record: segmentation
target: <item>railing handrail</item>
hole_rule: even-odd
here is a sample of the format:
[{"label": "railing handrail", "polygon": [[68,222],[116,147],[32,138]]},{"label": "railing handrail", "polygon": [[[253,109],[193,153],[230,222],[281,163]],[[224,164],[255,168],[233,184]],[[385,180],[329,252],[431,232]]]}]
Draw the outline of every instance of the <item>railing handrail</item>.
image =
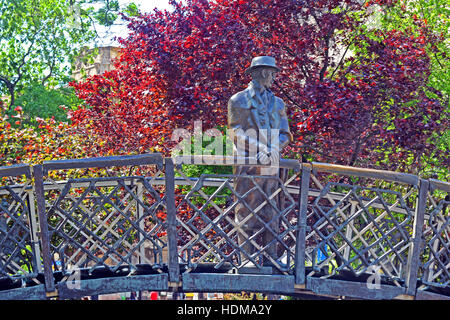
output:
[{"label": "railing handrail", "polygon": [[18,176],[23,175],[27,176],[28,178],[31,177],[31,166],[27,164],[14,164],[16,165],[5,166],[1,166],[0,169],[0,177],[14,176]]},{"label": "railing handrail", "polygon": [[324,163],[312,162],[312,170],[314,170],[331,173],[336,173],[348,175],[352,175],[371,178],[387,180],[394,182],[398,182],[415,186],[418,186],[419,182],[419,177],[415,175],[406,173],[396,172],[383,170],[363,168],[331,164]]},{"label": "railing handrail", "polygon": [[144,165],[156,164],[161,169],[163,165],[163,156],[159,153],[151,153],[153,154],[131,155],[119,156],[99,157],[79,159],[56,160],[48,161],[43,162],[43,168],[44,172],[55,170],[68,169],[78,169],[85,168],[119,166]]},{"label": "railing handrail", "polygon": [[[255,158],[251,157],[204,155],[179,156],[172,158],[165,158],[159,153],[149,153],[151,154],[116,156],[100,157],[77,159],[57,160],[45,161],[42,166],[44,173],[55,170],[91,168],[96,167],[126,166],[139,165],[156,164],[160,170],[167,159],[172,159],[175,165],[187,164],[198,165],[226,166],[241,165],[247,166],[270,167],[270,165],[265,165],[257,162]],[[298,171],[306,164],[311,166],[313,171],[324,172],[386,180],[394,182],[398,182],[414,186],[418,186],[421,177],[413,174],[400,172],[349,166],[317,162],[307,163],[303,163],[295,159],[287,159],[281,158],[278,165],[280,168],[291,169]],[[29,177],[35,165],[25,164],[18,164],[9,166],[0,166],[0,177],[6,176],[25,175]],[[450,182],[433,179],[424,179],[428,180],[431,186],[446,192],[450,192]]]}]

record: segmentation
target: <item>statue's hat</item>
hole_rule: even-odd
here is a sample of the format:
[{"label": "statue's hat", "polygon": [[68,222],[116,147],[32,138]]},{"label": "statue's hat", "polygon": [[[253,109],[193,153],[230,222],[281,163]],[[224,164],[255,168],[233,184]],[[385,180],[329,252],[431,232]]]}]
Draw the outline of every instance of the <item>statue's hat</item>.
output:
[{"label": "statue's hat", "polygon": [[276,65],[275,58],[274,58],[270,56],[259,56],[253,58],[250,67],[246,69],[245,74],[249,74],[253,69],[260,67],[270,67],[275,69],[280,72],[280,68]]}]

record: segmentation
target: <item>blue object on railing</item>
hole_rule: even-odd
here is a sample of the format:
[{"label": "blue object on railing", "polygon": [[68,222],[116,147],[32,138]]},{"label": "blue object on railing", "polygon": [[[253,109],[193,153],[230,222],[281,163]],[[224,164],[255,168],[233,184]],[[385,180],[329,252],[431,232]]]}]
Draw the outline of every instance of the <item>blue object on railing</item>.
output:
[{"label": "blue object on railing", "polygon": [[318,249],[317,256],[317,263],[319,263],[327,259],[327,255],[326,253],[328,248],[326,244],[325,243],[323,250],[324,250],[323,252],[321,248]]}]

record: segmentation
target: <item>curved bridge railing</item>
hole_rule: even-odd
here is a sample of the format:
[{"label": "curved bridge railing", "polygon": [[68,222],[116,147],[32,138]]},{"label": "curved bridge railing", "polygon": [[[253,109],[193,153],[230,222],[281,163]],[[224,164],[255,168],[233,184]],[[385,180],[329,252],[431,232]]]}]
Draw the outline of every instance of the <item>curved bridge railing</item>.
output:
[{"label": "curved bridge railing", "polygon": [[[44,162],[44,165],[0,167],[0,299],[69,299],[92,295],[131,291],[236,292],[247,291],[296,295],[310,294],[369,299],[450,299],[449,216],[449,201],[450,183],[407,174],[318,163],[300,163],[295,160],[281,159],[279,176],[240,176],[239,179],[249,179],[251,188],[242,195],[235,190],[231,165],[234,161],[254,165],[251,160],[212,156],[164,158],[159,154]],[[251,213],[243,222],[235,219],[235,208],[240,205],[249,208]],[[270,179],[278,186],[272,194],[267,194],[259,185]],[[250,207],[248,196],[258,191],[264,200],[255,207]],[[247,234],[242,225],[251,221],[257,226],[252,234]],[[268,208],[274,212],[270,220],[261,213]],[[274,247],[278,257],[272,255]]]}]

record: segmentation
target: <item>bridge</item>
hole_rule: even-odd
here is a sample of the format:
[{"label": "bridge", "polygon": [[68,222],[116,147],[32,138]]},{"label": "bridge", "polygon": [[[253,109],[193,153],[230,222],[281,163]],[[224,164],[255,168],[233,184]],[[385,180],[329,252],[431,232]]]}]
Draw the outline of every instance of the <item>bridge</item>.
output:
[{"label": "bridge", "polygon": [[[233,159],[215,156],[201,156],[165,158],[160,154],[139,155],[53,161],[34,166],[22,164],[0,168],[0,299],[75,299],[87,296],[134,291],[209,292],[260,292],[305,297],[372,299],[450,299],[449,272],[449,237],[450,231],[449,202],[450,183],[408,174],[319,163],[304,163],[290,159],[280,160],[280,177],[260,176],[240,176],[246,179],[275,179],[279,188],[272,194],[267,194],[256,184],[244,194],[236,193],[231,166],[233,160],[251,166],[251,159]],[[246,196],[257,191],[262,193],[264,200],[248,217],[259,221],[261,229],[253,234],[246,234],[241,227],[244,222],[234,219],[234,209],[238,203],[248,207]],[[276,212],[273,221],[266,221],[259,212],[268,205]],[[270,243],[264,243],[259,238],[265,229],[274,235]],[[246,252],[237,235],[244,236],[246,244],[254,248],[253,252]],[[276,246],[279,259],[275,259],[266,252],[270,246]],[[271,264],[262,264],[264,256]]]}]

